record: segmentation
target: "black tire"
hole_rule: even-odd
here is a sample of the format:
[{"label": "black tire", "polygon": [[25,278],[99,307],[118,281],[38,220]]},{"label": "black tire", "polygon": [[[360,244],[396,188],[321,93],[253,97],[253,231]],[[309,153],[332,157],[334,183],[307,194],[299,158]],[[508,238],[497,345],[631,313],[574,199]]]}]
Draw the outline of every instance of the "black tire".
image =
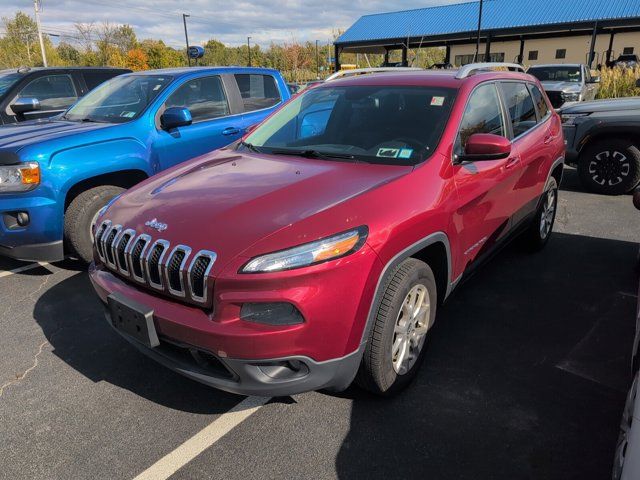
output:
[{"label": "black tire", "polygon": [[64,220],[64,238],[69,254],[87,263],[91,262],[93,258],[93,247],[91,235],[91,223],[98,211],[116,196],[123,192],[123,188],[110,185],[96,187],[83,192],[73,199],[66,210]]},{"label": "black tire", "polygon": [[[384,288],[384,293],[378,308],[374,322],[368,337],[364,354],[356,379],[358,385],[378,395],[389,396],[405,388],[415,377],[423,360],[428,340],[428,330],[433,324],[435,319],[437,302],[437,292],[435,279],[432,270],[426,263],[413,258],[409,258],[401,263],[389,276]],[[426,330],[413,365],[404,372],[398,373],[394,367],[393,345],[397,335],[395,329],[400,317],[400,312],[408,294],[414,288],[426,287],[430,309],[424,316]]]},{"label": "black tire", "polygon": [[640,149],[637,143],[630,140],[618,138],[612,138],[596,142],[587,146],[580,156],[578,164],[578,175],[583,186],[592,192],[609,195],[620,195],[630,192],[640,181]]},{"label": "black tire", "polygon": [[[558,185],[556,179],[551,177],[547,183],[545,190],[542,196],[536,213],[530,225],[523,235],[522,239],[526,247],[533,252],[542,250],[547,244],[552,233],[557,211],[558,199]],[[549,211],[547,207],[550,201],[552,204],[552,211]],[[546,220],[545,228],[543,228],[543,215]]]}]

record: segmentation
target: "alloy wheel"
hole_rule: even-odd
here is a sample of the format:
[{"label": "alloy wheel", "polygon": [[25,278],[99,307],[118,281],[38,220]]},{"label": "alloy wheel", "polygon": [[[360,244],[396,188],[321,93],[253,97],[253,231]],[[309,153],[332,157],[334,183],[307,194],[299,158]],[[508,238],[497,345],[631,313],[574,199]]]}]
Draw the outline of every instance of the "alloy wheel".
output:
[{"label": "alloy wheel", "polygon": [[556,204],[556,189],[550,189],[545,195],[541,213],[539,229],[540,236],[543,240],[547,238],[552,228],[555,216]]},{"label": "alloy wheel", "polygon": [[590,162],[588,169],[592,179],[596,183],[600,185],[614,186],[623,182],[626,176],[627,178],[631,171],[631,163],[627,156],[617,150],[611,151],[605,150],[595,155],[595,159]]},{"label": "alloy wheel", "polygon": [[392,348],[392,361],[395,372],[400,375],[406,374],[413,366],[417,360],[426,340],[426,335],[430,327],[431,309],[430,295],[425,285],[419,284],[412,287],[406,296],[399,311],[394,329]]}]

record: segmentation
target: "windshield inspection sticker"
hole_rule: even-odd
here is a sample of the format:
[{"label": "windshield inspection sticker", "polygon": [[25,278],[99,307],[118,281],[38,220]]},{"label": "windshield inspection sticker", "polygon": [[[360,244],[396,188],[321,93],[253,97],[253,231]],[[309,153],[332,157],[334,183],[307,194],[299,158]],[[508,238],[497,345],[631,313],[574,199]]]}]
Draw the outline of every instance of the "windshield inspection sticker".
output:
[{"label": "windshield inspection sticker", "polygon": [[127,111],[125,111],[120,114],[120,117],[129,118],[131,118],[135,116],[135,112]]},{"label": "windshield inspection sticker", "polygon": [[404,148],[400,150],[398,157],[399,158],[403,159],[407,159],[411,158],[413,151],[413,149],[408,149]]},{"label": "windshield inspection sticker", "polygon": [[445,97],[441,96],[433,96],[431,100],[431,106],[443,106]]},{"label": "windshield inspection sticker", "polygon": [[397,158],[400,152],[400,150],[399,149],[391,148],[380,148],[377,153],[376,157],[391,158]]}]

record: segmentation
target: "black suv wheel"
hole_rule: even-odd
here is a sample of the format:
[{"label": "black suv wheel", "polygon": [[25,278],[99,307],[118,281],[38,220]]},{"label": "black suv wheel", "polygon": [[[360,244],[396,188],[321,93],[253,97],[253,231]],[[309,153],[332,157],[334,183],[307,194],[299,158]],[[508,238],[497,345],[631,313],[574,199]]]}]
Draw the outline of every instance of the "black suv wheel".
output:
[{"label": "black suv wheel", "polygon": [[578,165],[578,174],[583,185],[592,192],[610,195],[618,195],[630,192],[640,181],[640,148],[630,140],[613,138],[600,141],[588,146],[581,155]]}]

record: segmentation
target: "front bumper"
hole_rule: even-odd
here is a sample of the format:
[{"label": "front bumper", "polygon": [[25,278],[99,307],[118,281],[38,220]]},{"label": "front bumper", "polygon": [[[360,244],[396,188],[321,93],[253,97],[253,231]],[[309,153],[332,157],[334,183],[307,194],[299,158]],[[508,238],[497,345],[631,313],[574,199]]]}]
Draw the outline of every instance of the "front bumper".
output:
[{"label": "front bumper", "polygon": [[[61,207],[54,201],[48,198],[30,194],[0,195],[0,255],[6,256],[20,260],[35,261],[57,261],[64,259],[64,253],[62,237],[62,214]],[[11,219],[16,212],[25,212],[29,218],[29,223],[22,227],[12,224]]]}]

